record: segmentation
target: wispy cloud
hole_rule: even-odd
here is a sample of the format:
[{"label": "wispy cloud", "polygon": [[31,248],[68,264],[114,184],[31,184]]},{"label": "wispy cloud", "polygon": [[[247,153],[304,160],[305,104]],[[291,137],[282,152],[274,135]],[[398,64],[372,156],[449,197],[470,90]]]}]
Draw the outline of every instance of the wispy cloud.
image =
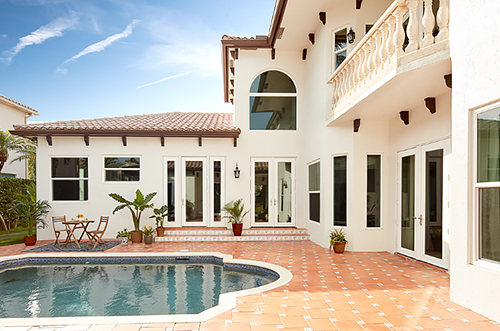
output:
[{"label": "wispy cloud", "polygon": [[83,56],[91,53],[103,51],[107,47],[111,45],[115,42],[119,40],[127,37],[131,34],[133,29],[141,20],[133,20],[126,28],[123,32],[115,34],[101,41],[91,45],[87,47],[82,51],[64,62],[64,64],[74,61]]},{"label": "wispy cloud", "polygon": [[186,72],[179,74],[170,76],[159,80],[154,82],[145,84],[138,87],[136,88],[138,89],[149,86],[157,84],[165,81],[168,80],[184,76],[191,73],[192,72]]},{"label": "wispy cloud", "polygon": [[2,38],[6,38],[7,36],[7,34],[4,34],[0,35]]},{"label": "wispy cloud", "polygon": [[74,26],[78,22],[78,18],[75,12],[71,11],[67,17],[60,17],[41,27],[35,31],[26,36],[20,38],[18,43],[10,49],[4,52],[7,56],[3,59],[10,63],[14,57],[26,47],[35,44],[42,44],[46,40],[53,37],[60,37],[63,35],[63,31]]}]

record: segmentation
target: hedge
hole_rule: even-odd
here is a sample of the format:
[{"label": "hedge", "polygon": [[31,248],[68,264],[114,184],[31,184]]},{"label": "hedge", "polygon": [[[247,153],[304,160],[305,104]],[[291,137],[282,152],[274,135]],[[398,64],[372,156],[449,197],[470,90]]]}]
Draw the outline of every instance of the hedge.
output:
[{"label": "hedge", "polygon": [[[0,213],[4,220],[7,226],[7,230],[17,227],[18,223],[18,218],[13,212],[8,210],[12,207],[14,201],[19,198],[20,195],[24,195],[28,198],[26,191],[26,185],[30,183],[34,183],[33,180],[18,178],[13,178],[5,177],[0,179]],[[5,230],[3,225],[0,220],[0,230]]]}]

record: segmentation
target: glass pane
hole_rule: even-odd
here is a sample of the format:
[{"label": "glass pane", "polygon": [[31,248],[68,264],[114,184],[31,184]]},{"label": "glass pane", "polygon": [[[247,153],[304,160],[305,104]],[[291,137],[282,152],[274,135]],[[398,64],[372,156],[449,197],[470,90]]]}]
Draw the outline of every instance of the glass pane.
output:
[{"label": "glass pane", "polygon": [[320,222],[320,193],[310,193],[309,196],[309,218],[311,221]]},{"label": "glass pane", "polygon": [[216,222],[220,222],[221,220],[221,161],[214,161],[214,181],[213,185],[214,209],[214,221]]},{"label": "glass pane", "polygon": [[250,89],[250,93],[296,93],[296,89],[294,84],[290,77],[283,73],[278,71],[268,71],[259,75],[253,82]]},{"label": "glass pane", "polygon": [[175,222],[175,161],[167,161],[167,198],[168,212],[167,221],[170,222]]},{"label": "glass pane", "polygon": [[105,171],[106,175],[106,181],[139,181],[139,179],[140,175],[139,170],[107,170]]},{"label": "glass pane", "polygon": [[500,230],[500,188],[485,188],[480,190],[480,222],[481,248],[480,257],[483,259],[487,259],[500,262],[500,242],[499,238]]},{"label": "glass pane", "polygon": [[373,24],[366,24],[365,27],[365,34],[368,33],[373,26]]},{"label": "glass pane", "polygon": [[343,49],[347,48],[347,28],[345,28],[336,32],[335,33],[335,37],[334,48],[335,52],[339,51]]},{"label": "glass pane", "polygon": [[478,162],[477,166],[478,170],[477,177],[478,182],[493,182],[500,181],[500,108],[497,108],[478,114],[477,127],[477,158]]},{"label": "glass pane", "polygon": [[367,158],[367,227],[380,227],[380,200],[381,190],[380,186],[381,180],[381,155],[368,155]]},{"label": "glass pane", "polygon": [[278,172],[278,223],[292,223],[292,162],[277,162]]},{"label": "glass pane", "polygon": [[344,61],[346,57],[346,51],[342,51],[344,52],[337,53],[336,56],[336,68],[338,68],[342,63]]},{"label": "glass pane", "polygon": [[126,158],[106,157],[104,160],[105,164],[105,168],[140,168],[140,158]]},{"label": "glass pane", "polygon": [[402,158],[401,193],[401,247],[411,250],[414,250],[414,242],[415,232],[414,223],[415,201],[415,155],[411,155]]},{"label": "glass pane", "polygon": [[52,178],[88,178],[88,158],[52,158]]},{"label": "glass pane", "polygon": [[296,130],[296,97],[256,97],[250,96],[250,130]]},{"label": "glass pane", "polygon": [[425,195],[425,229],[426,233],[425,254],[438,258],[442,258],[442,212],[443,190],[443,149],[432,151],[426,152]]},{"label": "glass pane", "polygon": [[320,162],[319,162],[309,165],[309,191],[319,191],[320,189]]},{"label": "glass pane", "polygon": [[186,189],[185,196],[186,220],[188,222],[203,222],[203,177],[204,179],[203,170],[203,161],[186,161],[186,172],[185,185]]},{"label": "glass pane", "polygon": [[334,194],[333,198],[334,202],[333,221],[334,226],[347,226],[346,209],[347,211],[347,173],[346,169],[347,163],[347,156],[341,156],[337,157],[334,157],[333,166],[333,186]]},{"label": "glass pane", "polygon": [[260,223],[266,223],[270,220],[268,220],[269,187],[268,183],[269,175],[268,171],[269,167],[269,162],[255,162],[255,172],[254,176],[255,180],[255,207],[254,205],[255,222]]},{"label": "glass pane", "polygon": [[53,201],[88,201],[88,180],[53,180]]}]

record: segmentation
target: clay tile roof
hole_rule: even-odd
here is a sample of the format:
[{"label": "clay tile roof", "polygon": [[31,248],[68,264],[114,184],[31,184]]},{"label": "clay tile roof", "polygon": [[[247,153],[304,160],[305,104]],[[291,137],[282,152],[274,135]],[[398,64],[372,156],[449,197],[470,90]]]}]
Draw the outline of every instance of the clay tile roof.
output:
[{"label": "clay tile roof", "polygon": [[128,135],[126,134],[141,136],[215,136],[219,137],[232,136],[237,137],[241,130],[233,125],[233,113],[196,113],[170,112],[168,113],[151,114],[117,117],[64,121],[38,123],[15,125],[12,133],[24,136],[53,134],[56,135],[101,135]]},{"label": "clay tile roof", "polygon": [[233,36],[223,35],[222,38],[222,40],[255,40],[255,38],[253,37],[247,38],[249,37],[243,37]]},{"label": "clay tile roof", "polygon": [[39,115],[38,111],[13,99],[12,99],[0,94],[0,101],[2,101],[15,107],[31,115]]}]

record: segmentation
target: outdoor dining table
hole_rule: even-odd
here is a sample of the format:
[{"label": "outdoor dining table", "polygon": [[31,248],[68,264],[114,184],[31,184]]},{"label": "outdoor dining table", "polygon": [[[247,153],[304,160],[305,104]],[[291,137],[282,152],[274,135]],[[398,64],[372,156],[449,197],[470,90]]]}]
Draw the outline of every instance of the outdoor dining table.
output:
[{"label": "outdoor dining table", "polygon": [[[90,241],[90,237],[87,231],[87,228],[90,223],[94,223],[94,220],[90,220],[86,219],[84,220],[79,220],[63,221],[62,224],[64,224],[69,233],[69,235],[68,235],[64,246],[66,247],[70,242],[75,242],[80,249],[80,244],[82,241],[83,236],[86,234],[89,241]],[[79,238],[77,239],[74,231],[78,229],[82,229],[82,232]],[[73,240],[70,239],[73,238]]]}]

